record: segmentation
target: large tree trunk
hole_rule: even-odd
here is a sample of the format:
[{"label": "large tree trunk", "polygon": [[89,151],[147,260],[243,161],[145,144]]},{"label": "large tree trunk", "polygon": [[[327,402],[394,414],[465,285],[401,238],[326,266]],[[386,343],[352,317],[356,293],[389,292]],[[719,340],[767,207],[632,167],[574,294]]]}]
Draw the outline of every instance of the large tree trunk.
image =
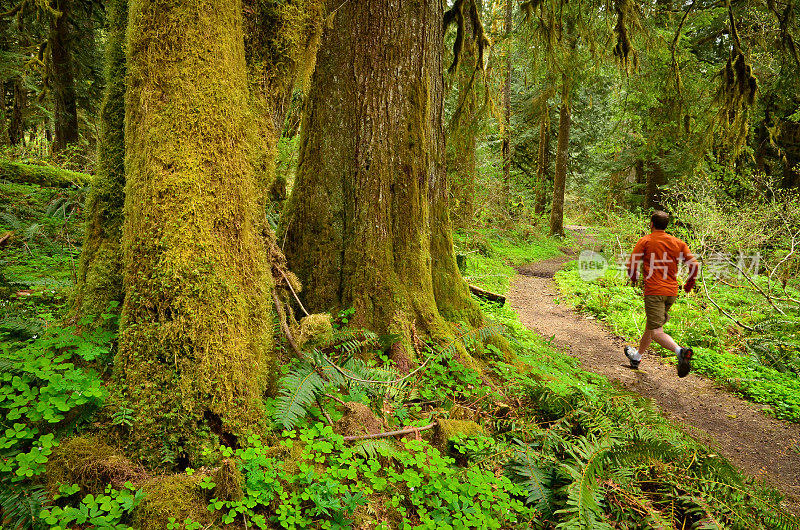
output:
[{"label": "large tree trunk", "polygon": [[57,152],[63,150],[67,145],[77,142],[79,138],[78,133],[77,108],[70,39],[74,36],[72,24],[69,20],[69,11],[73,0],[55,0],[53,6],[61,15],[51,17],[48,45],[51,56],[51,73],[50,77],[53,90],[55,127],[55,137],[52,149]]},{"label": "large tree trunk", "polygon": [[92,190],[87,200],[85,233],[79,265],[77,283],[73,305],[73,315],[76,319],[93,314],[97,323],[107,322],[101,316],[108,308],[110,301],[123,302],[122,277],[122,261],[120,242],[122,234],[125,176],[124,172],[125,150],[124,122],[125,118],[125,37],[127,22],[127,0],[112,0],[107,6],[107,35],[105,55],[105,77],[106,89],[100,111],[97,172]]},{"label": "large tree trunk", "polygon": [[550,179],[550,129],[549,108],[545,108],[542,113],[540,125],[540,134],[538,147],[537,168],[537,174],[538,180],[536,188],[536,193],[535,214],[542,215],[546,209],[547,201],[547,186]]},{"label": "large tree trunk", "polygon": [[569,148],[569,136],[571,121],[569,95],[569,81],[567,75],[563,74],[560,112],[559,119],[559,130],[557,146],[553,196],[550,220],[550,235],[564,235],[563,215]]},{"label": "large tree trunk", "polygon": [[125,148],[126,181],[123,238],[125,300],[121,316],[119,353],[114,363],[118,392],[112,401],[132,407],[135,417],[127,442],[138,455],[151,462],[168,454],[177,463],[195,464],[202,447],[217,442],[215,435],[231,445],[239,435],[264,426],[263,395],[270,382],[273,364],[271,295],[273,286],[261,231],[257,186],[247,155],[249,120],[247,77],[243,45],[241,3],[237,0],[132,0],[129,5]]},{"label": "large tree trunk", "polygon": [[408,348],[413,327],[421,335],[438,338],[452,335],[437,307],[432,276],[436,270],[436,292],[449,288],[461,304],[443,300],[440,304],[456,311],[474,307],[465,284],[457,272],[450,233],[441,113],[442,90],[443,2],[439,0],[411,1],[373,0],[338,4],[332,27],[324,32],[302,133],[299,174],[283,220],[286,253],[290,265],[303,281],[305,302],[312,312],[355,308],[354,325],[399,335]]}]

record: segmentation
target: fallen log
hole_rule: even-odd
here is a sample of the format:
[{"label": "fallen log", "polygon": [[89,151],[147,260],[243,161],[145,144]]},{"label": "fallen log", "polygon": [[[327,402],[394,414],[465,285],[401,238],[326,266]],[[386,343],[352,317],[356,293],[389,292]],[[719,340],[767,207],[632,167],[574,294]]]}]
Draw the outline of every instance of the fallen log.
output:
[{"label": "fallen log", "polygon": [[499,303],[501,305],[505,304],[506,297],[495,293],[490,292],[480,288],[473,285],[468,285],[471,292],[480,298],[486,300]]},{"label": "fallen log", "polygon": [[91,184],[93,180],[92,176],[88,174],[71,171],[50,166],[46,166],[26,164],[4,160],[0,160],[0,179],[7,180],[14,183],[23,184],[36,184],[42,186],[49,187],[68,188],[74,185],[81,187]]}]

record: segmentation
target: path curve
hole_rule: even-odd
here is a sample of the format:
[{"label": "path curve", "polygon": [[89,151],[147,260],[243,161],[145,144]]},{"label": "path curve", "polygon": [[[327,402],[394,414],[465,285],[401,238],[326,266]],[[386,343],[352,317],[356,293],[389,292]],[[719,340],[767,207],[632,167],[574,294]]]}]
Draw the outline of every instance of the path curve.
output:
[{"label": "path curve", "polygon": [[[709,379],[692,374],[683,379],[677,377],[675,366],[663,363],[657,356],[649,353],[644,356],[639,370],[631,370],[622,352],[625,341],[612,333],[599,322],[553,301],[559,295],[553,276],[571,256],[563,256],[517,268],[519,275],[512,281],[508,296],[509,303],[527,327],[546,337],[554,336],[554,344],[580,360],[585,370],[606,376],[630,391],[652,400],[667,417],[696,439],[706,443],[745,472],[774,486],[785,494],[784,508],[800,517],[800,425],[777,420],[764,414],[763,406],[748,402],[730,393]],[[567,227],[577,232],[579,241],[588,241],[587,237],[579,237],[585,227]]]}]

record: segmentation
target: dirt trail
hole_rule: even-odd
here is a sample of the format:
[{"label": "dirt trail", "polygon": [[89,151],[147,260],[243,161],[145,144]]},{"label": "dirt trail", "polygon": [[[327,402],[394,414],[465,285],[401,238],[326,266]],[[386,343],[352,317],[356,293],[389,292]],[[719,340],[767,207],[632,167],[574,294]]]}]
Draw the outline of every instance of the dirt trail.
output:
[{"label": "dirt trail", "polygon": [[[695,438],[705,442],[748,474],[768,482],[786,495],[785,508],[796,515],[800,515],[800,425],[777,420],[764,414],[762,406],[745,401],[731,394],[709,379],[692,374],[683,379],[677,377],[675,365],[663,364],[656,355],[646,353],[638,370],[631,370],[622,352],[625,342],[598,322],[553,301],[559,294],[552,277],[565,262],[576,257],[562,256],[518,268],[519,275],[514,279],[508,294],[509,303],[526,326],[547,337],[553,336],[556,345],[580,360],[583,368],[618,382],[626,389],[651,399],[665,415]],[[592,248],[592,240],[584,227],[568,227],[587,248]]]}]

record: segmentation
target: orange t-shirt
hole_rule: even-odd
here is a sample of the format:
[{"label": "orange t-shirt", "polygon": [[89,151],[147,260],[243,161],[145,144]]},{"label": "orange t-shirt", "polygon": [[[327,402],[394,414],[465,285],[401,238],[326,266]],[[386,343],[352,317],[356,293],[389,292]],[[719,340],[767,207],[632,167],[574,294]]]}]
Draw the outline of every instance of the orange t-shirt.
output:
[{"label": "orange t-shirt", "polygon": [[[678,296],[678,285],[676,280],[679,263],[692,260],[693,256],[685,242],[661,230],[655,230],[650,234],[646,235],[638,241],[628,262],[628,274],[630,278],[635,279],[639,264],[642,264],[642,273],[644,280],[644,295]],[[690,270],[690,279],[697,275],[697,270]]]}]

